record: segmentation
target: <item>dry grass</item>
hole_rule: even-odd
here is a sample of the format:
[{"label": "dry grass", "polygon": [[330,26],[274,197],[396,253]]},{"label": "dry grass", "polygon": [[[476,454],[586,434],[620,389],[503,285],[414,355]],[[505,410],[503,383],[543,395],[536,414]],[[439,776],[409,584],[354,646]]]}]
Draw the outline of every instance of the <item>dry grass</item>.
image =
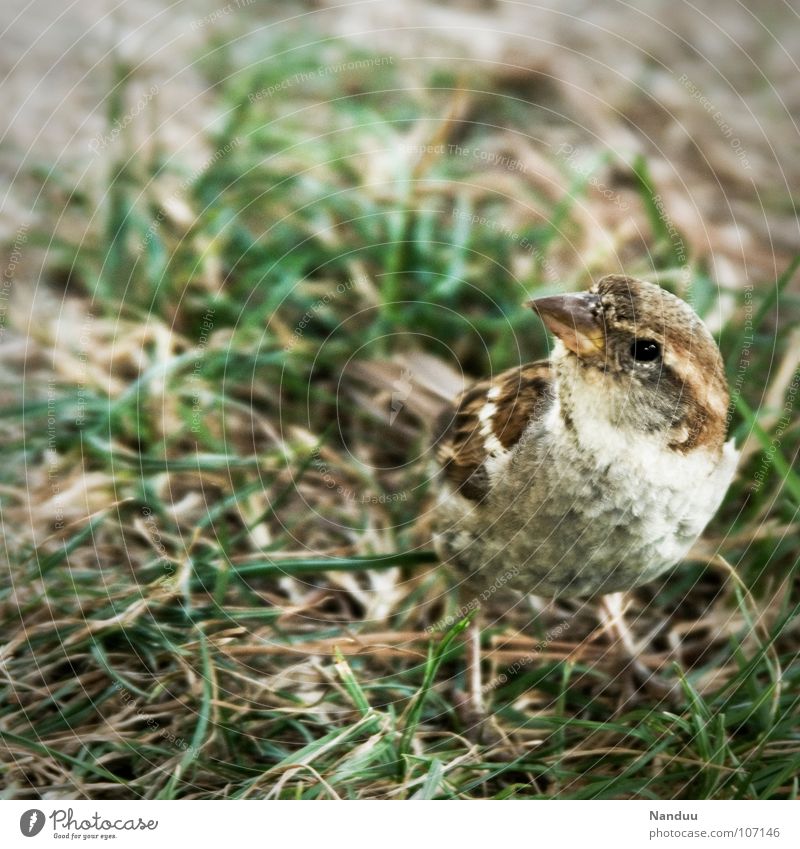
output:
[{"label": "dry grass", "polygon": [[[800,759],[798,633],[798,357],[793,209],[776,171],[790,175],[800,159],[770,154],[762,129],[786,130],[786,116],[772,111],[737,129],[752,161],[746,170],[709,112],[678,79],[684,72],[731,122],[737,95],[759,87],[745,74],[726,87],[675,39],[654,39],[651,63],[625,52],[601,71],[566,48],[510,36],[504,22],[473,46],[479,62],[407,61],[420,44],[398,42],[392,54],[356,49],[351,37],[312,44],[308,31],[257,34],[202,58],[209,99],[222,117],[207,133],[208,158],[199,172],[156,143],[138,151],[122,138],[100,195],[82,195],[48,177],[37,207],[42,223],[25,231],[24,253],[43,257],[44,279],[33,291],[16,284],[2,340],[4,462],[0,492],[9,581],[0,598],[3,697],[0,719],[5,794],[9,797],[287,798],[796,797]],[[693,302],[718,332],[734,394],[730,427],[746,450],[738,481],[690,563],[626,598],[622,636],[609,624],[621,611],[585,603],[486,601],[485,676],[496,728],[479,743],[462,704],[465,685],[459,604],[450,580],[430,552],[428,519],[432,503],[423,432],[411,414],[386,424],[388,397],[357,402],[339,379],[346,361],[426,352],[478,376],[544,354],[546,341],[520,303],[533,292],[583,286],[592,276],[621,270],[659,280]],[[789,108],[795,79],[773,40],[747,31],[740,43],[763,63]],[[457,50],[461,22],[511,13],[502,3],[497,12],[426,6],[420,15],[452,16],[447,51]],[[542,14],[540,31],[584,50],[586,22],[568,38],[556,14]],[[108,124],[132,107],[123,67]],[[354,29],[344,14],[325,24],[318,24]]]}]

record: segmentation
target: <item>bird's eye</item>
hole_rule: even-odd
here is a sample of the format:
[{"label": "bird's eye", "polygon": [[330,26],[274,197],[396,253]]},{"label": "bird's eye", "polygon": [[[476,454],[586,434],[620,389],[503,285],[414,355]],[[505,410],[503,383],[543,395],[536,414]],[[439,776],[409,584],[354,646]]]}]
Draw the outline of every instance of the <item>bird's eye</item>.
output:
[{"label": "bird's eye", "polygon": [[659,358],[661,354],[661,349],[658,343],[653,340],[647,339],[640,339],[633,342],[631,346],[630,352],[633,359],[639,362],[651,362]]}]

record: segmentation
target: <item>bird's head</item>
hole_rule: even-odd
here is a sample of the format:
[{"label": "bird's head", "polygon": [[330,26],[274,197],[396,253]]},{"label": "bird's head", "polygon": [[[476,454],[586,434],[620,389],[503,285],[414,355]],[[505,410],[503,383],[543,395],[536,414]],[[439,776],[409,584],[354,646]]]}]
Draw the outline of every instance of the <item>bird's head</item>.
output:
[{"label": "bird's head", "polygon": [[581,417],[584,426],[590,426],[592,416],[608,421],[623,431],[648,434],[675,450],[683,452],[703,447],[717,452],[724,444],[729,396],[720,351],[706,326],[688,304],[655,284],[620,275],[611,275],[603,278],[586,292],[546,297],[529,302],[548,328],[560,341],[553,353],[563,411],[569,424],[572,417]]}]

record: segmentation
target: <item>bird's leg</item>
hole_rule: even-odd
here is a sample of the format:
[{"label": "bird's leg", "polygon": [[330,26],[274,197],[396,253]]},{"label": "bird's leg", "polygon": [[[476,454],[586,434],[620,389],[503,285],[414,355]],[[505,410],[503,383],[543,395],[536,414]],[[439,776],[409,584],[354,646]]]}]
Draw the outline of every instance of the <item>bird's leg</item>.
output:
[{"label": "bird's leg", "polygon": [[456,709],[465,727],[466,739],[488,745],[494,745],[503,739],[504,735],[487,709],[485,701],[481,665],[481,637],[483,620],[479,609],[466,632],[465,646],[466,652],[466,693],[457,694]]},{"label": "bird's leg", "polygon": [[483,695],[481,668],[481,619],[479,611],[469,627],[466,646],[467,664],[466,668],[470,709],[476,717],[485,717],[486,711]]},{"label": "bird's leg", "polygon": [[598,611],[600,624],[602,628],[618,641],[630,663],[635,676],[643,687],[662,698],[676,696],[676,686],[661,679],[658,675],[647,668],[641,659],[642,645],[637,643],[625,619],[625,594],[621,592],[614,592],[601,597]]},{"label": "bird's leg", "polygon": [[601,597],[599,614],[600,624],[608,632],[622,645],[626,653],[631,659],[635,659],[639,653],[632,634],[624,618],[625,608],[625,595],[622,591],[608,594]]},{"label": "bird's leg", "polygon": [[482,618],[479,609],[475,614],[463,637],[465,652],[465,689],[454,692],[456,711],[464,727],[465,737],[476,742],[483,740],[488,717],[482,685],[481,662],[481,644]]}]

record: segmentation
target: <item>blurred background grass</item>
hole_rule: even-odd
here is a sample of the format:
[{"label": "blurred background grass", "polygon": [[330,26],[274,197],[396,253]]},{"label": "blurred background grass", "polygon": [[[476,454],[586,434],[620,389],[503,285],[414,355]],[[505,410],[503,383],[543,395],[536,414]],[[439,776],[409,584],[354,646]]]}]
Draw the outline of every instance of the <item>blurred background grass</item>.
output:
[{"label": "blurred background grass", "polygon": [[[719,16],[715,25],[688,7],[657,6],[655,19],[610,2],[591,12],[495,3],[413,3],[399,11],[381,3],[328,11],[326,4],[174,8],[109,14],[94,34],[69,17],[49,62],[31,38],[5,84],[17,117],[0,144],[0,165],[11,178],[2,218],[6,248],[2,326],[3,461],[0,488],[7,579],[0,600],[3,671],[0,734],[4,796],[63,798],[797,798],[799,765],[798,550],[798,243],[792,181],[797,169],[795,19],[781,4]],[[662,685],[646,684],[590,603],[486,604],[485,673],[495,729],[479,742],[459,705],[465,685],[457,598],[430,550],[428,519],[431,503],[424,431],[408,416],[387,425],[390,397],[356,403],[341,375],[349,361],[425,352],[478,377],[547,354],[545,334],[521,303],[532,294],[583,288],[603,273],[622,271],[659,282],[692,302],[719,338],[732,385],[731,431],[745,452],[737,481],[690,563],[626,598],[626,615],[640,662]]]}]

